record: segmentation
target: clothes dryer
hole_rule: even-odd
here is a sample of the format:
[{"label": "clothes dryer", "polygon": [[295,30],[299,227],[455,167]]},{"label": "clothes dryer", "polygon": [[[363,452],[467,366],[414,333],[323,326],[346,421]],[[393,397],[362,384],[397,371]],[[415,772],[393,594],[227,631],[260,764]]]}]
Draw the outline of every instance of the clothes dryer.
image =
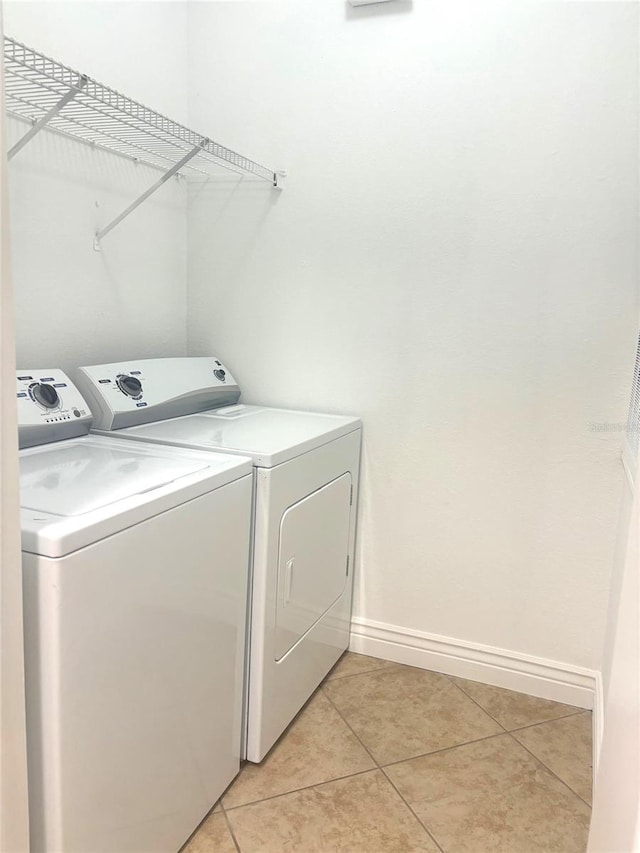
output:
[{"label": "clothes dryer", "polygon": [[245,756],[251,761],[259,763],[345,649],[349,643],[361,431],[358,418],[239,404],[240,390],[229,370],[218,359],[205,357],[132,361],[80,368],[76,378],[95,414],[95,431],[129,440],[250,456],[254,466],[254,500],[252,534],[252,572],[248,647]]},{"label": "clothes dryer", "polygon": [[88,435],[92,415],[80,393],[60,370],[22,370],[16,379],[19,428],[27,728],[31,850],[49,853],[176,853],[239,770],[252,474],[251,460],[234,455],[204,453]]}]

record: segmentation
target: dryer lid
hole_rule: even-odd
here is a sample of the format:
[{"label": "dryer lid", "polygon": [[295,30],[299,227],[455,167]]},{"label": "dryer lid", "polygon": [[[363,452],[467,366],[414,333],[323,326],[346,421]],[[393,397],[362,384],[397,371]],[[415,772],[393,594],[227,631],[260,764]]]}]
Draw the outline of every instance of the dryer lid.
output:
[{"label": "dryer lid", "polygon": [[21,506],[36,511],[66,517],[81,515],[158,488],[204,469],[208,466],[203,462],[148,454],[133,448],[102,446],[89,443],[63,443],[59,445],[49,445],[41,452],[20,456],[20,471]]}]

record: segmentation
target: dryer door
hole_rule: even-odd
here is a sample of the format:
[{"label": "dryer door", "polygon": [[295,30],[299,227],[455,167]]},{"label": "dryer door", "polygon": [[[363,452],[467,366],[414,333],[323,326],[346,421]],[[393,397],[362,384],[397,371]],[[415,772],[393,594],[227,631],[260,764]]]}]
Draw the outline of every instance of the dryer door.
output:
[{"label": "dryer door", "polygon": [[351,473],[346,473],[290,507],[283,514],[280,525],[275,642],[274,650],[275,660],[280,660],[295,644],[322,616],[342,594],[347,580],[347,562],[351,505]]}]

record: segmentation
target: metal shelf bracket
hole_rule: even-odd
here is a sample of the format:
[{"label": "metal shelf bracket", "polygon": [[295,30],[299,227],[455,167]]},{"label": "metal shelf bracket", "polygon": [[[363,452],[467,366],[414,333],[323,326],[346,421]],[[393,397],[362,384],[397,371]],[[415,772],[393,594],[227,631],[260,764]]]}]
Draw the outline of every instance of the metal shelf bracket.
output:
[{"label": "metal shelf bracket", "polygon": [[177,163],[164,173],[161,178],[157,181],[105,227],[96,232],[94,240],[94,248],[97,252],[101,250],[100,240],[122,221],[182,168],[208,144],[209,139],[203,139],[198,146],[194,148]]},{"label": "metal shelf bracket", "polygon": [[31,129],[17,142],[12,147],[7,154],[7,158],[10,159],[16,154],[43,128],[86,86],[88,79],[87,75],[82,75],[76,85],[72,86],[54,106],[43,116],[39,120],[35,122]]}]

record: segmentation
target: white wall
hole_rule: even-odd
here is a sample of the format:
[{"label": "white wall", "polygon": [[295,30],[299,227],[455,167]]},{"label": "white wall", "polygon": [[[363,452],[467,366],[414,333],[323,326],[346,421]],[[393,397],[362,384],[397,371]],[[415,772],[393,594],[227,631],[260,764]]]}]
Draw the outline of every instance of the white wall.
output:
[{"label": "white wall", "polygon": [[[22,580],[19,523],[19,479],[17,445],[15,381],[15,352],[13,314],[13,291],[11,277],[6,151],[3,127],[0,123],[0,388],[2,392],[0,399],[0,849],[6,853],[18,853],[29,849],[28,800],[27,774],[22,601]],[[4,95],[3,67],[0,67],[0,103]],[[2,12],[0,5],[0,32]]]},{"label": "white wall", "polygon": [[[9,170],[18,365],[23,368],[53,366],[70,369],[80,364],[158,355],[184,355],[186,348],[186,188],[173,179],[103,240],[101,253],[93,250],[93,235],[160,177],[155,170],[43,131],[12,159]],[[5,33],[175,119],[186,121],[187,64],[186,2],[10,2],[5,2]],[[16,141],[28,127],[14,120],[8,122],[9,145]]]},{"label": "white wall", "polygon": [[620,554],[614,569],[615,582],[611,602],[607,635],[611,653],[607,656],[603,670],[606,691],[604,709],[604,730],[594,796],[594,806],[589,839],[589,853],[637,853],[640,849],[638,834],[638,820],[640,808],[640,649],[638,634],[638,618],[640,614],[640,553],[638,539],[640,520],[640,505],[637,489],[639,471],[636,475],[635,502],[633,488],[625,488],[621,513]]},{"label": "white wall", "polygon": [[503,3],[401,2],[354,10],[340,2],[274,2],[191,4],[189,14],[190,122],[251,157],[291,173],[284,193],[237,180],[194,187],[189,201],[188,337],[191,354],[216,353],[228,362],[251,401],[360,414],[365,428],[356,615],[376,621],[599,669],[621,486],[620,433],[592,431],[591,423],[624,422],[635,340],[637,76],[635,3]]}]

